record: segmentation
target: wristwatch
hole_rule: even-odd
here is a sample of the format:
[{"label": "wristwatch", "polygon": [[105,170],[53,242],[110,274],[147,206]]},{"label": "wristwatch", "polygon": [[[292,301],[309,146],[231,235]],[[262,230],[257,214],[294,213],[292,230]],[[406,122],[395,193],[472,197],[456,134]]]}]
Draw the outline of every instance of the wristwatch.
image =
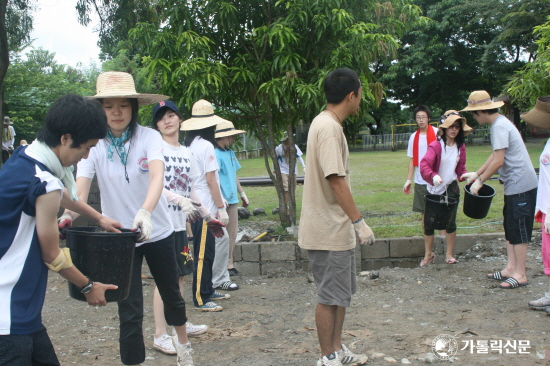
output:
[{"label": "wristwatch", "polygon": [[86,294],[90,292],[92,289],[93,285],[93,281],[88,277],[87,276],[89,283],[84,286],[78,289],[82,294]]}]

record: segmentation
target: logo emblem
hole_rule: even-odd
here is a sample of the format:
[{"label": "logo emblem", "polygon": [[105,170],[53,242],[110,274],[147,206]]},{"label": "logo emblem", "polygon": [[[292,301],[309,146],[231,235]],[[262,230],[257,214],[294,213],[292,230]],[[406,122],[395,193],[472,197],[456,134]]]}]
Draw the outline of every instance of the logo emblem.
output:
[{"label": "logo emblem", "polygon": [[432,350],[435,355],[441,360],[448,360],[456,354],[458,349],[458,344],[456,340],[453,336],[445,334],[441,334],[434,338],[432,345]]},{"label": "logo emblem", "polygon": [[148,173],[148,162],[147,158],[143,157],[139,159],[138,164],[138,168],[141,173]]}]

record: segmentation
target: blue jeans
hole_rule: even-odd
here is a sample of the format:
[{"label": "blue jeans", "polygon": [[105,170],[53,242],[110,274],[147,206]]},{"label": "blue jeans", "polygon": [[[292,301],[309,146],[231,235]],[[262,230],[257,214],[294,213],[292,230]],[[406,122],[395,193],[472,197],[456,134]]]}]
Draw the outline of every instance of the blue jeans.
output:
[{"label": "blue jeans", "polygon": [[178,274],[175,251],[174,233],[166,238],[155,242],[143,244],[135,249],[131,284],[128,298],[118,302],[118,307],[120,322],[120,351],[122,363],[128,365],[141,364],[145,359],[145,349],[142,326],[143,318],[143,298],[141,274],[142,263],[145,256],[151,273],[154,278],[164,305],[164,313],[167,324],[171,326],[183,326],[187,321],[185,303],[180,292],[178,280]]}]

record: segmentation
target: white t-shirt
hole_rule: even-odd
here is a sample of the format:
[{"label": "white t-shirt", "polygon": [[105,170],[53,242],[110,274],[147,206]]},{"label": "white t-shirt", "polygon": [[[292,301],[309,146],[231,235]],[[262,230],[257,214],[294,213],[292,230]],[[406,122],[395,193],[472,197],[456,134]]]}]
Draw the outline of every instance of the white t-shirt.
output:
[{"label": "white t-shirt", "polygon": [[[419,142],[418,150],[419,154],[418,160],[419,164],[427,151],[428,146],[427,141],[427,134],[423,135],[420,135]],[[414,141],[417,131],[410,135],[410,137],[408,145],[407,156],[413,159],[413,151]],[[427,185],[429,182],[424,181],[420,173],[419,167],[415,167],[415,171],[414,180],[415,184]],[[430,125],[434,130],[436,137],[438,133],[438,129]]]},{"label": "white t-shirt", "polygon": [[[125,177],[125,169],[117,153],[113,153],[113,162],[107,158],[107,147],[109,143],[107,138],[100,140],[96,146],[90,150],[89,157],[78,162],[77,177],[86,177],[92,179],[97,174],[100,193],[102,214],[121,223],[123,228],[132,228],[135,216],[145,201],[149,185],[148,162],[154,160],[164,161],[162,150],[162,138],[158,132],[138,125],[135,131],[135,135],[124,145],[128,155],[126,169],[129,179],[128,183]],[[168,211],[166,199],[162,194],[158,203],[152,213],[151,218],[153,226],[152,234],[149,241],[135,244],[137,246],[150,242],[154,242],[166,238],[174,231]]]},{"label": "white t-shirt", "polygon": [[[7,128],[10,132],[11,130],[12,138],[6,141],[3,141],[3,135],[2,138],[2,149],[6,151],[8,151],[9,147],[14,145],[15,138],[16,134],[14,129],[13,126],[9,125],[8,124]],[[6,127],[3,127],[2,133],[4,133],[6,129]]]},{"label": "white t-shirt", "polygon": [[213,217],[218,217],[218,208],[211,195],[209,187],[206,180],[206,173],[211,172],[215,172],[216,180],[219,188],[219,177],[218,173],[219,167],[216,157],[214,147],[211,143],[197,136],[193,141],[189,147],[195,158],[199,172],[199,174],[194,182],[194,187],[204,207],[210,211]]},{"label": "white t-shirt", "polygon": [[[162,144],[163,148],[162,151],[164,158],[165,167],[164,180],[164,188],[181,196],[188,198],[190,197],[191,187],[192,181],[196,180],[199,175],[199,171],[192,153],[187,147],[181,145],[177,147],[169,144],[163,140]],[[171,202],[167,202],[167,206],[172,222],[175,231],[186,231],[186,215],[179,206]]]},{"label": "white t-shirt", "polygon": [[457,179],[456,169],[459,159],[459,151],[457,148],[456,144],[453,146],[445,146],[444,140],[439,140],[442,149],[438,174],[442,179],[442,183],[436,187],[428,183],[427,187],[428,193],[433,194],[444,194],[448,186]]},{"label": "white t-shirt", "polygon": [[536,208],[545,214],[549,214],[550,204],[550,140],[548,140],[540,157],[539,176],[538,188],[537,193],[537,199]]},{"label": "white t-shirt", "polygon": [[[284,158],[284,155],[283,144],[281,144],[276,147],[275,151],[279,161],[280,171],[283,174],[289,174],[289,162],[288,160]],[[295,145],[296,151],[296,158],[300,157],[304,154],[302,152],[297,145]],[[295,174],[298,174],[298,160],[296,160],[295,169]],[[290,146],[286,148],[290,149]]]}]

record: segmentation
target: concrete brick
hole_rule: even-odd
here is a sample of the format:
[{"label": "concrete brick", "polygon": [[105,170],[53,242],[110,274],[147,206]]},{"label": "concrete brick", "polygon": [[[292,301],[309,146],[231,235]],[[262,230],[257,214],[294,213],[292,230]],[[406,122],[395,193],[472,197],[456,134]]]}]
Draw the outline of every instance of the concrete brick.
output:
[{"label": "concrete brick", "polygon": [[288,260],[292,261],[296,260],[296,242],[279,242],[277,243],[260,243],[260,257],[262,261],[283,261]]},{"label": "concrete brick", "polygon": [[365,244],[361,244],[361,259],[365,259],[386,258],[390,256],[390,240],[386,239],[378,240],[371,246]]},{"label": "concrete brick", "polygon": [[301,268],[304,272],[305,271],[309,272],[310,270],[309,262],[307,261],[302,261],[301,264]]},{"label": "concrete brick", "polygon": [[388,267],[393,268],[393,261],[385,259],[386,260],[369,260],[371,259],[362,261],[361,271],[376,270],[381,268]]},{"label": "concrete brick", "polygon": [[242,245],[236,243],[233,248],[233,260],[234,262],[238,261],[242,261],[242,253],[241,249]]},{"label": "concrete brick", "polygon": [[296,271],[299,267],[297,269],[297,262],[293,261],[288,261],[290,262],[262,262],[261,265],[261,273],[262,275],[266,275],[270,273],[274,273],[282,271]]},{"label": "concrete brick", "polygon": [[308,251],[304,249],[303,249],[298,246],[298,251],[297,258],[301,260],[305,260],[308,261]]},{"label": "concrete brick", "polygon": [[414,268],[418,267],[420,262],[421,258],[405,258],[401,259],[392,261],[392,267],[405,268]]},{"label": "concrete brick", "polygon": [[424,241],[423,237],[414,237],[410,238],[394,238],[390,239],[390,257],[394,258],[405,257],[415,257],[424,255]]},{"label": "concrete brick", "polygon": [[261,275],[260,264],[261,263],[255,262],[249,262],[241,261],[235,263],[235,267],[245,276],[257,276]]},{"label": "concrete brick", "polygon": [[259,244],[255,243],[244,243],[241,245],[242,259],[243,261],[258,262],[260,261],[260,251]]}]

